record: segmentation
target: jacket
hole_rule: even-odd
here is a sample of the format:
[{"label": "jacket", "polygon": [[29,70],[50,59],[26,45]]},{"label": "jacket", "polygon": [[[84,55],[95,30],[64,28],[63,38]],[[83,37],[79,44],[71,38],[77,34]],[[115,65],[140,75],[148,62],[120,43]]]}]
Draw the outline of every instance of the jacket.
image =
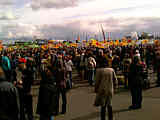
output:
[{"label": "jacket", "polygon": [[58,99],[57,92],[58,94],[57,89],[57,87],[56,82],[54,77],[50,78],[49,78],[45,75],[47,74],[43,72],[42,75],[42,79],[40,85],[38,100],[37,109],[37,113],[41,115],[50,116],[54,115],[57,109]]},{"label": "jacket", "polygon": [[11,69],[11,65],[10,60],[7,56],[3,56],[2,59],[2,67],[4,71],[10,71]]},{"label": "jacket", "polygon": [[57,85],[59,88],[66,88],[66,71],[64,63],[65,62],[61,59],[60,58],[57,62],[56,69],[55,71],[57,72],[54,73]]},{"label": "jacket", "polygon": [[131,64],[129,73],[129,77],[128,82],[130,87],[141,87],[143,84],[143,78],[144,72],[143,65],[141,64]]},{"label": "jacket", "polygon": [[17,90],[12,83],[9,83],[9,82],[5,80],[5,78],[0,77],[0,120],[20,120],[20,109],[19,96]]},{"label": "jacket", "polygon": [[[105,100],[106,98],[111,97],[113,96],[114,92],[114,87],[118,82],[117,83],[117,78],[115,73],[113,69],[111,68],[98,68],[96,72],[96,80],[95,87],[95,91],[99,98],[100,97],[101,99],[105,99],[103,100],[101,100],[105,102]],[[104,103],[103,103],[102,107],[104,104],[106,103]]]}]

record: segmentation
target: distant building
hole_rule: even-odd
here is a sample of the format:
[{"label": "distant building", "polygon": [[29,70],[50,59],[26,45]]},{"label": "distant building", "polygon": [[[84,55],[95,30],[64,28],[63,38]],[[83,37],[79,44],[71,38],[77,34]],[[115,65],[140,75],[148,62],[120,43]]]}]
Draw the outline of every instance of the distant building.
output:
[{"label": "distant building", "polygon": [[37,39],[33,41],[35,42],[35,43],[39,45],[48,44],[48,40],[44,39]]}]

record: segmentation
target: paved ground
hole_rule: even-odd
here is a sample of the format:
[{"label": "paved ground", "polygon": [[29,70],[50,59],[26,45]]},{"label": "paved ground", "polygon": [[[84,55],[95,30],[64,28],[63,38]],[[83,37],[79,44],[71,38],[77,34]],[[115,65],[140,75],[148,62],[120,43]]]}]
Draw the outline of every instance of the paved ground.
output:
[{"label": "paved ground", "polygon": [[[142,109],[129,111],[128,107],[131,103],[131,99],[130,92],[127,90],[122,89],[124,88],[120,88],[118,93],[113,97],[113,106],[114,116],[115,120],[160,120],[160,116],[159,112],[160,108],[160,97],[159,90],[160,92],[160,87],[158,88],[154,87],[155,85],[156,84],[151,84],[152,88],[143,91],[143,104]],[[68,92],[67,97],[68,101],[67,108],[67,113],[64,115],[60,115],[55,118],[55,120],[100,120],[99,115],[100,117],[99,110],[100,112],[100,108],[94,107],[93,105],[95,97],[94,88],[88,86],[87,81],[82,81],[84,82],[78,82],[75,84],[75,88]],[[34,112],[36,109],[37,97],[36,97],[38,92],[37,85],[36,87],[32,87],[34,88],[33,92],[34,98]],[[155,81],[155,75],[152,75],[148,78],[154,83]],[[38,120],[38,116],[36,115],[37,120]]]},{"label": "paved ground", "polygon": [[[143,91],[143,105],[142,109],[138,110],[134,110],[130,111],[128,108],[128,107],[131,103],[131,97],[129,91],[121,90],[121,92],[116,94],[115,95],[113,98],[113,108],[115,120],[160,120],[160,116],[159,112],[160,106],[160,93],[159,95],[160,88],[153,88]],[[100,120],[99,117],[100,116],[99,113],[100,108],[94,107],[93,105],[95,97],[95,95],[93,92],[93,88],[91,87],[81,87],[72,90],[67,94],[68,102],[67,109],[67,113],[64,115],[60,115],[55,118],[57,120]]]},{"label": "paved ground", "polygon": [[[128,107],[131,103],[131,99],[130,94],[129,92],[123,92],[116,94],[113,98],[113,108],[115,119],[116,120],[159,120],[160,118],[159,110],[160,108],[160,93],[159,95],[160,88],[153,88],[143,92],[143,108],[139,110],[135,110],[131,111],[128,109]],[[56,120],[100,120],[99,117],[99,111],[100,109],[93,106],[94,101],[95,97],[95,94],[93,93],[93,89],[89,87],[85,87],[81,88],[78,88],[74,90],[73,90],[69,93],[68,94],[68,107],[66,115],[63,115],[56,117]]]}]

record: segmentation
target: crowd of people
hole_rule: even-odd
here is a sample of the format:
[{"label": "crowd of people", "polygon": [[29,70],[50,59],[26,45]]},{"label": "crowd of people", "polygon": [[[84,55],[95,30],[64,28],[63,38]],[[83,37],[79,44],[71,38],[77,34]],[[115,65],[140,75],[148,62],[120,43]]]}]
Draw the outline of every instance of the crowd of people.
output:
[{"label": "crowd of people", "polygon": [[[67,90],[71,89],[74,81],[72,81],[72,74],[73,66],[77,70],[79,74],[80,80],[88,80],[89,86],[95,86],[95,91],[97,95],[95,103],[96,106],[101,106],[101,120],[105,120],[105,110],[107,105],[109,116],[109,120],[113,120],[112,107],[111,101],[113,94],[114,89],[117,89],[118,82],[116,76],[120,70],[125,77],[124,82],[124,86],[127,90],[129,87],[131,92],[132,98],[132,105],[128,108],[133,109],[138,109],[142,107],[142,90],[144,83],[147,78],[147,70],[152,67],[157,74],[157,86],[160,86],[160,49],[154,45],[146,46],[139,45],[139,46],[118,46],[113,46],[103,49],[98,48],[94,47],[82,48],[78,48],[72,47],[68,48],[50,49],[44,50],[40,48],[30,49],[17,49],[10,51],[5,50],[1,51],[0,68],[0,107],[0,120],[33,120],[33,101],[31,92],[31,88],[35,80],[40,77],[40,84],[37,108],[37,112],[40,116],[40,120],[53,120],[55,116],[59,115],[59,104],[60,94],[62,97],[62,108],[61,114],[65,114],[67,109]],[[99,95],[103,98],[99,104]]]}]

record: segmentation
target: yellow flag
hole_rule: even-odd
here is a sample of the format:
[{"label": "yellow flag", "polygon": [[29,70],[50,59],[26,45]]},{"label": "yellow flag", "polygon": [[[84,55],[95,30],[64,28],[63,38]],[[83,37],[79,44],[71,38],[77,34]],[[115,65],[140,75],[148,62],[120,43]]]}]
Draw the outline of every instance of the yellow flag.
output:
[{"label": "yellow flag", "polygon": [[77,47],[77,44],[75,43],[71,43],[70,46],[75,47]]},{"label": "yellow flag", "polygon": [[158,40],[154,40],[155,45],[159,45],[159,41]]},{"label": "yellow flag", "polygon": [[109,44],[112,45],[113,45],[113,41],[110,41]]}]

